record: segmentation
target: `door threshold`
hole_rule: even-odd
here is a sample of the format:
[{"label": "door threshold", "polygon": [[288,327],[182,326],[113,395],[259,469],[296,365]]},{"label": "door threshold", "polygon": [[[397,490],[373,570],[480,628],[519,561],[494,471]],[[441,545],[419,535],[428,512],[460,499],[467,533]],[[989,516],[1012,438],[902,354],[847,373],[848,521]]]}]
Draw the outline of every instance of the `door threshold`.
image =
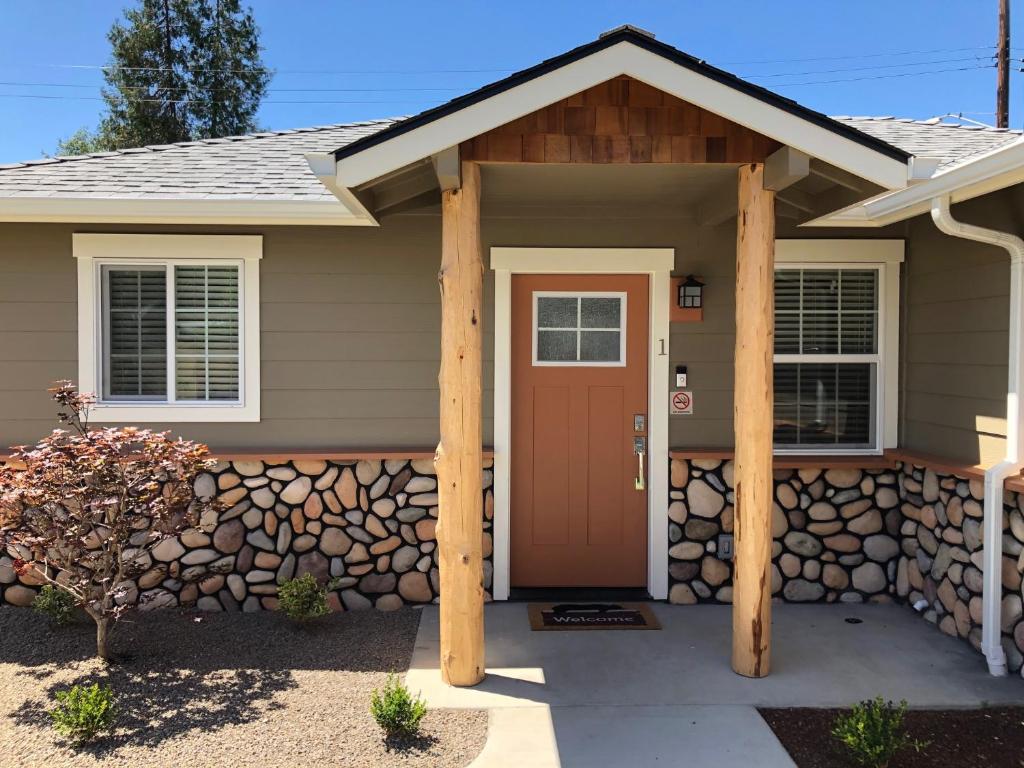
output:
[{"label": "door threshold", "polygon": [[645,602],[653,600],[646,588],[565,587],[557,587],[545,588],[511,588],[508,597],[509,602],[623,602]]}]

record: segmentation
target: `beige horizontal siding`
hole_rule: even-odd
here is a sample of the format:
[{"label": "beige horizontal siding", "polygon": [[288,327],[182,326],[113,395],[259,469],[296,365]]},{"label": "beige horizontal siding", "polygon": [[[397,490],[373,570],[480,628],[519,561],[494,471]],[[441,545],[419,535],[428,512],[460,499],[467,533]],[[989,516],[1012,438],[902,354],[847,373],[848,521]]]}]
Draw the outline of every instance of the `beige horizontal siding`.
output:
[{"label": "beige horizontal siding", "polygon": [[[1009,298],[1009,258],[1003,249],[942,235],[926,215],[908,223],[908,247],[903,282],[903,376],[901,445],[908,449],[972,463],[992,464],[1003,457],[1005,432]],[[965,222],[1016,232],[1022,198],[1020,190],[1013,189],[955,206],[952,213]]]}]

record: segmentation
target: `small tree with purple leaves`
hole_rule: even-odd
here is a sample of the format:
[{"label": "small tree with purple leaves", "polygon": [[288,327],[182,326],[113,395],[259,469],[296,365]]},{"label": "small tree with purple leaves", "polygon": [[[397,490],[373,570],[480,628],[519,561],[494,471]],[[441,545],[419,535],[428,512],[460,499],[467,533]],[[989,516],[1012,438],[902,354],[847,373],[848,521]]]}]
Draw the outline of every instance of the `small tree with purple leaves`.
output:
[{"label": "small tree with purple leaves", "polygon": [[97,623],[97,657],[110,661],[109,633],[122,615],[141,604],[134,579],[152,565],[151,550],[161,541],[197,524],[201,513],[213,505],[212,499],[196,499],[193,489],[194,478],[212,466],[206,445],[170,437],[168,433],[130,427],[93,428],[87,420],[94,397],[76,391],[71,382],[61,381],[50,390],[63,426],[31,448],[18,447],[7,464],[0,468],[0,551],[5,548],[15,559],[14,568],[21,576],[29,572],[39,580],[65,592]]}]

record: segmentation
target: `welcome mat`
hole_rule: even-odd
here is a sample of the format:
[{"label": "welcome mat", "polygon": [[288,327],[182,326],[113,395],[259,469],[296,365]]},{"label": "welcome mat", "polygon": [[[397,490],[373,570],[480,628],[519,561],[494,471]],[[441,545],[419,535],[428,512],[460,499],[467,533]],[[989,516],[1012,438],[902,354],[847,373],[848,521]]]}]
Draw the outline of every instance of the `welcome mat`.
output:
[{"label": "welcome mat", "polygon": [[592,630],[626,629],[631,630],[661,630],[660,624],[648,605],[641,603],[533,603],[528,605],[528,611],[531,629],[535,631]]}]

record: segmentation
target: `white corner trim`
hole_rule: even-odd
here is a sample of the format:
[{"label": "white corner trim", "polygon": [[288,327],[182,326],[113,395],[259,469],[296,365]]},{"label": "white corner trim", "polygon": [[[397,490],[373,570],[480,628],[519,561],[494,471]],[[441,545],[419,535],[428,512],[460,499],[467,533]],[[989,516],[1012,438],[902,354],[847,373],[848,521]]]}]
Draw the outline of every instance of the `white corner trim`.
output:
[{"label": "white corner trim", "polygon": [[337,184],[352,188],[440,151],[620,75],[628,75],[803,152],[892,190],[906,187],[908,180],[907,164],[687,68],[629,42],[623,41],[428,123],[341,159],[337,164]]},{"label": "white corner trim", "polygon": [[78,323],[78,387],[80,391],[101,394],[101,358],[102,319],[100,269],[103,264],[198,261],[216,263],[238,263],[242,268],[240,330],[242,339],[241,400],[239,404],[97,403],[90,409],[90,419],[98,423],[207,422],[258,422],[260,418],[260,276],[259,263],[262,258],[262,235],[181,235],[76,233],[72,235],[73,253],[77,263]]},{"label": "white corner trim", "polygon": [[277,225],[354,226],[377,226],[372,217],[353,211],[337,200],[298,201],[294,200],[230,200],[203,198],[186,199],[172,198],[143,198],[17,197],[0,197],[0,221],[7,222],[171,224],[193,223],[260,226]]},{"label": "white corner trim", "polygon": [[[898,447],[899,403],[899,333],[900,265],[905,260],[905,241],[897,239],[776,239],[775,261],[777,265],[795,265],[848,267],[861,265],[877,268],[879,273],[879,319],[881,327],[878,355],[881,365],[881,376],[875,389],[879,399],[876,417],[876,427],[880,440],[880,449],[837,451],[833,447],[827,451],[831,454],[868,454]],[[776,454],[783,455],[787,453],[808,454],[808,448],[794,449],[776,449]]]},{"label": "white corner trim", "polygon": [[510,533],[511,373],[511,283],[513,274],[649,274],[650,300],[648,436],[648,591],[653,599],[668,599],[668,529],[669,457],[668,434],[670,272],[674,266],[675,252],[670,248],[538,248],[492,247],[490,251],[491,268],[495,275],[494,321],[495,345],[494,438],[493,599],[508,600],[510,585]]}]

